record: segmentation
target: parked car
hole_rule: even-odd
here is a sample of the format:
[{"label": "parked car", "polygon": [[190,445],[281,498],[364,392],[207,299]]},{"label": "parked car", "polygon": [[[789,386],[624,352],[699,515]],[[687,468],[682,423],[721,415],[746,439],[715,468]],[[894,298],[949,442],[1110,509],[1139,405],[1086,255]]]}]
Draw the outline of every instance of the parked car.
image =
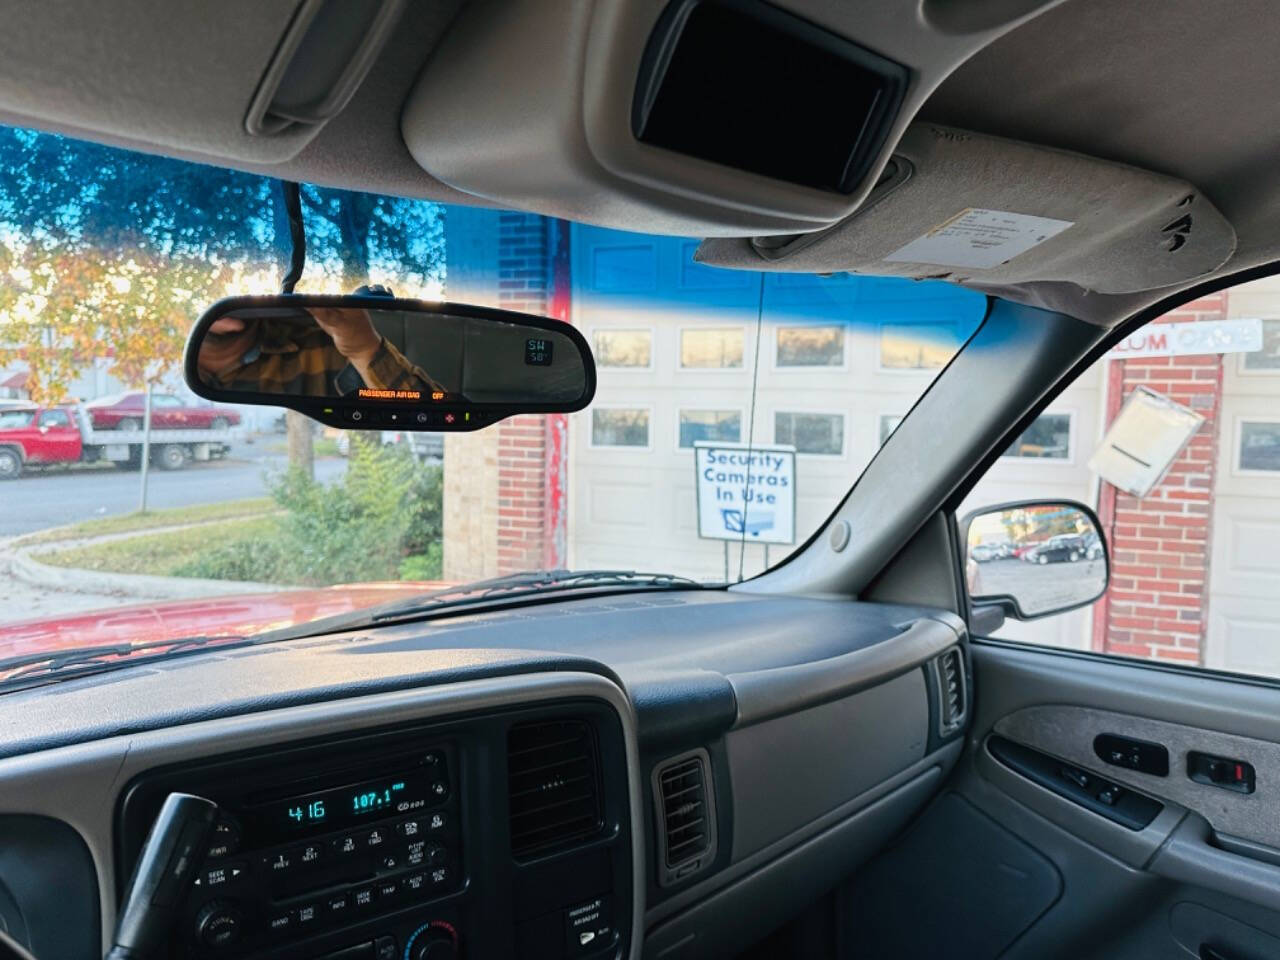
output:
[{"label": "parked car", "polygon": [[[136,468],[140,463],[144,436],[136,431],[128,431],[129,436],[106,437],[84,429],[83,417],[78,416],[75,405],[63,404],[47,406],[28,405],[24,407],[0,409],[0,480],[17,479],[27,467],[81,462],[90,463],[107,460],[128,468]],[[230,448],[210,433],[210,441],[151,442],[149,461],[166,470],[181,469],[189,460],[205,460],[224,457]]]},{"label": "parked car", "polygon": [[999,559],[1005,556],[998,545],[990,544],[976,544],[971,551],[971,556],[975,561],[984,563],[992,560]]},{"label": "parked car", "polygon": [[[239,412],[227,407],[193,405],[174,395],[157,393],[152,395],[152,426],[157,429],[200,429],[223,430],[241,423]],[[118,429],[124,431],[134,431],[142,429],[145,413],[145,394],[139,391],[102,397],[85,404],[94,429]]]},{"label": "parked car", "polygon": [[1042,565],[1057,562],[1077,562],[1086,557],[1087,547],[1084,537],[1077,534],[1060,534],[1050,538],[1031,550],[1023,554],[1023,559]]}]

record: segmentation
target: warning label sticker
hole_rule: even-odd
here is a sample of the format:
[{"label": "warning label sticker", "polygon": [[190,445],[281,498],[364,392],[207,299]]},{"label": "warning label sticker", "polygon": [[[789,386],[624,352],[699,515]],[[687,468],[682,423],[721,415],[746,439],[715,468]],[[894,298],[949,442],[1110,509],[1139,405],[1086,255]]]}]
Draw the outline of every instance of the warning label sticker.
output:
[{"label": "warning label sticker", "polygon": [[888,262],[908,262],[983,269],[997,266],[1055,236],[1074,224],[1068,221],[995,210],[967,208],[924,235],[912,241],[885,258]]}]

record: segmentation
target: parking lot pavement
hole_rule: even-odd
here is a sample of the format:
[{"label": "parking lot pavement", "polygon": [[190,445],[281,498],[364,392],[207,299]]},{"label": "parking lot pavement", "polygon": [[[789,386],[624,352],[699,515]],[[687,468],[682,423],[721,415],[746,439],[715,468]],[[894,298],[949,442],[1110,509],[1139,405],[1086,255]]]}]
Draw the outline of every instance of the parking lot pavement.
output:
[{"label": "parking lot pavement", "polygon": [[971,565],[970,591],[973,596],[1014,595],[1025,612],[1055,609],[1080,603],[1092,598],[1101,590],[1106,567],[1101,559],[1051,563],[1041,565],[1010,557]]},{"label": "parking lot pavement", "polygon": [[[139,507],[140,473],[106,467],[92,470],[33,471],[0,486],[0,536],[13,536],[98,517],[133,512]],[[148,506],[157,509],[219,502],[267,496],[266,479],[269,470],[284,469],[283,457],[267,453],[255,456],[251,452],[247,458],[188,464],[185,468],[175,471],[149,470]],[[345,459],[329,458],[315,461],[315,477],[322,482],[330,482],[345,473]]]}]

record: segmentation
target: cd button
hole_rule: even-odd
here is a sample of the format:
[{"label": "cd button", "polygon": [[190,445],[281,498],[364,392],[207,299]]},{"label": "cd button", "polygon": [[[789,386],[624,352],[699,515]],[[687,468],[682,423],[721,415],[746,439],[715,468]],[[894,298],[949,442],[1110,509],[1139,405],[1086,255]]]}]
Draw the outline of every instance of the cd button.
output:
[{"label": "cd button", "polygon": [[295,909],[294,914],[296,925],[300,928],[312,925],[320,918],[320,905],[316,903],[309,903]]}]

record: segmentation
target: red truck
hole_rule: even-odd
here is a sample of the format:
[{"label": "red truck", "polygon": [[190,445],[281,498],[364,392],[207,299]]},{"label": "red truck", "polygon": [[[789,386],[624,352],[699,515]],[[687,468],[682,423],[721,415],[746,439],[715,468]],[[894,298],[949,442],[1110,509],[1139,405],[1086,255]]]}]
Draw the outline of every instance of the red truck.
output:
[{"label": "red truck", "polygon": [[[0,408],[0,480],[15,479],[28,467],[60,463],[111,461],[131,468],[140,465],[144,437],[141,431],[115,430],[105,431],[94,429],[86,410],[72,405],[32,406]],[[153,427],[150,439],[151,449],[150,462],[164,469],[181,469],[188,461],[220,458],[228,452],[228,429],[165,429]]]}]

